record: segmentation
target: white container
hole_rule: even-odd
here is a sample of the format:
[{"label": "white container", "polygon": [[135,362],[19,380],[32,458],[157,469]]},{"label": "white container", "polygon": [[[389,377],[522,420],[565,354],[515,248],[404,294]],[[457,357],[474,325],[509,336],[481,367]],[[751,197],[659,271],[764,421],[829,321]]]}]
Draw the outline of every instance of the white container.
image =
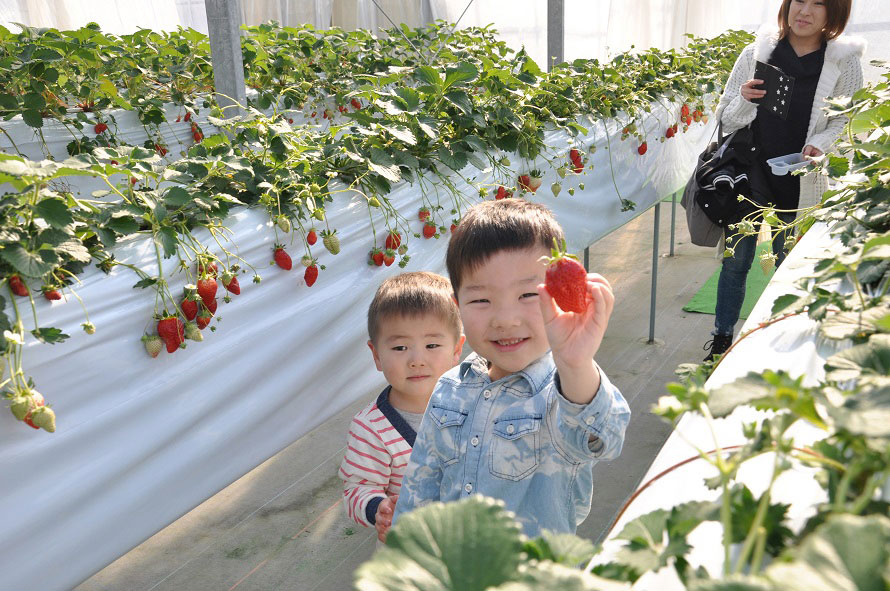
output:
[{"label": "white container", "polygon": [[766,161],[774,175],[781,176],[786,175],[788,172],[802,168],[808,165],[811,162],[800,153],[794,153],[769,159]]}]

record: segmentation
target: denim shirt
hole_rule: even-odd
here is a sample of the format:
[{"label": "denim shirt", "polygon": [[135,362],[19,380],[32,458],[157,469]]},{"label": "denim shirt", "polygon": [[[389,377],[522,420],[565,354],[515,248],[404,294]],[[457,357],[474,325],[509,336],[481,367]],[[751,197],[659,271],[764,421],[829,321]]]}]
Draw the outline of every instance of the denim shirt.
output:
[{"label": "denim shirt", "polygon": [[630,416],[629,404],[601,370],[601,385],[592,401],[585,405],[571,403],[561,393],[552,354],[548,353],[523,369],[494,382],[489,379],[487,361],[474,353],[440,378],[428,405],[405,474],[394,518],[434,501],[454,501],[477,493],[502,500],[519,520],[526,535],[536,537],[545,529],[561,533],[573,533],[589,513],[592,497],[592,468],[597,461],[612,459],[619,455]]}]

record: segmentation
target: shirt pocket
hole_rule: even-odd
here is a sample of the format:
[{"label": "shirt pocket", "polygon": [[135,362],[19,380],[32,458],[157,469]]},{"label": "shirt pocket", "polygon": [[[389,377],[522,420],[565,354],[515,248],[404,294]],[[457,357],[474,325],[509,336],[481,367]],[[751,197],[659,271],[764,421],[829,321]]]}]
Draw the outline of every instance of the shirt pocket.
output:
[{"label": "shirt pocket", "polygon": [[514,416],[496,418],[493,427],[493,434],[490,452],[490,472],[495,476],[510,480],[518,481],[528,476],[537,468],[539,460],[540,436],[542,415]]},{"label": "shirt pocket", "polygon": [[463,425],[468,415],[467,411],[445,407],[433,403],[428,413],[437,429],[437,450],[444,466],[449,465],[457,461],[460,456],[461,433]]}]

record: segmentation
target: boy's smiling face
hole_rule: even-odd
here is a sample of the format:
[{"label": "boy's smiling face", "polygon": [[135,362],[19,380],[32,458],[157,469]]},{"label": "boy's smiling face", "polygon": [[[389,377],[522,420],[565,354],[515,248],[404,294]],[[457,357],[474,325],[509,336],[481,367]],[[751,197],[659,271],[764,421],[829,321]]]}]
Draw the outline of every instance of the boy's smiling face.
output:
[{"label": "boy's smiling face", "polygon": [[491,363],[489,374],[493,381],[523,369],[546,353],[550,348],[546,334],[536,286],[544,282],[546,267],[538,260],[550,252],[542,246],[528,249],[498,251],[477,268],[464,273],[457,295],[465,335],[472,349]]},{"label": "boy's smiling face", "polygon": [[412,410],[405,407],[410,403],[421,403],[420,413],[429,398],[439,377],[458,363],[464,340],[462,335],[456,339],[453,329],[442,319],[432,314],[416,316],[392,316],[381,320],[379,332],[375,341],[368,341],[377,369],[382,371],[391,387],[390,398],[397,407],[400,402],[405,410]]}]

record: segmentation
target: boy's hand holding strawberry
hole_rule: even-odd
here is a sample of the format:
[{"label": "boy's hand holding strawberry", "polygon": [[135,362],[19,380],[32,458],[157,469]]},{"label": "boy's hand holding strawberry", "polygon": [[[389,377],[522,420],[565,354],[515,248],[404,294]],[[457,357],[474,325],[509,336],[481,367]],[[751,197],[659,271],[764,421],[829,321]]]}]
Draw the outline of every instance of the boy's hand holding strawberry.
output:
[{"label": "boy's hand holding strawberry", "polygon": [[[560,379],[563,393],[568,400],[580,404],[587,404],[592,400],[600,385],[599,369],[593,359],[602,342],[614,304],[614,295],[608,281],[599,274],[587,273],[577,261],[567,257],[563,251],[554,248],[553,257],[545,260],[550,263],[546,276],[545,284],[538,285],[537,289],[546,332]],[[560,308],[560,303],[570,309],[580,310],[586,305],[584,311],[567,311]]]}]

